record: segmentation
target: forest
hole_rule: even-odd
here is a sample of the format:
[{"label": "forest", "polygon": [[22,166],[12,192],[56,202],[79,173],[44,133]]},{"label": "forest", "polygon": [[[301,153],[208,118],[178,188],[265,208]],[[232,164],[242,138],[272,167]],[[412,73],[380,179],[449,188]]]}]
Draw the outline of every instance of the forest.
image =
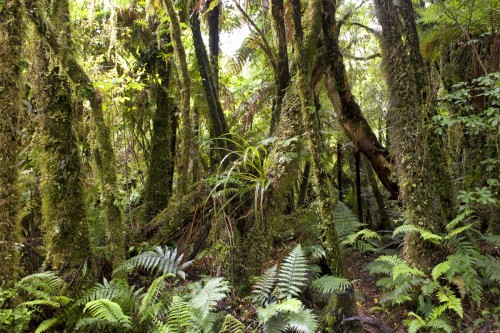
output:
[{"label": "forest", "polygon": [[275,333],[357,332],[408,333],[500,332],[500,0],[0,0],[0,333],[36,332]]}]

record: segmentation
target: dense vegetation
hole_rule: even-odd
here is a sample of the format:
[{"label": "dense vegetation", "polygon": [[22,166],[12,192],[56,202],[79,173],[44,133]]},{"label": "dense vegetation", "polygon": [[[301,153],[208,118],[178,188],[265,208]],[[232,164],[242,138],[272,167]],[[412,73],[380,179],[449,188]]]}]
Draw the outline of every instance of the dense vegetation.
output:
[{"label": "dense vegetation", "polygon": [[0,332],[493,332],[499,330],[500,236],[500,135],[500,0],[0,0]]}]

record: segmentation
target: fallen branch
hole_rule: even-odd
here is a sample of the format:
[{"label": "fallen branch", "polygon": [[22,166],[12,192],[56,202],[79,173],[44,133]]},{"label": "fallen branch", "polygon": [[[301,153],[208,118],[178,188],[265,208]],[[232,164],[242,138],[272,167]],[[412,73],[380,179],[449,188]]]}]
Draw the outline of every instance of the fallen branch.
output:
[{"label": "fallen branch", "polygon": [[355,321],[359,321],[363,324],[364,324],[377,328],[380,332],[385,333],[396,333],[379,319],[371,317],[354,316],[354,317],[345,318],[342,322],[341,325],[342,325],[349,322]]}]

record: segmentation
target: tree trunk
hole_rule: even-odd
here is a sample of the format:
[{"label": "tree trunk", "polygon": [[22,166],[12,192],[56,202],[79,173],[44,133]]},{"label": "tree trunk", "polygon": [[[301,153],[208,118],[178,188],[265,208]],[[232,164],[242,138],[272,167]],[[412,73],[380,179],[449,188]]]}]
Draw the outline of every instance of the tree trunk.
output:
[{"label": "tree trunk", "polygon": [[277,122],[279,121],[283,99],[285,95],[285,90],[288,86],[290,82],[290,75],[288,65],[288,58],[286,34],[284,19],[284,5],[283,0],[272,0],[270,4],[271,8],[272,27],[276,39],[277,59],[277,69],[275,73],[276,91],[275,100],[273,100],[273,104],[270,128],[271,135],[275,131]]},{"label": "tree trunk", "polygon": [[117,205],[118,200],[117,195],[116,157],[112,145],[110,131],[104,120],[102,97],[98,88],[94,87],[91,79],[85,72],[76,59],[71,53],[71,50],[60,43],[54,31],[54,27],[43,17],[43,11],[38,6],[37,1],[31,0],[25,1],[28,14],[38,32],[50,47],[52,51],[61,63],[70,79],[76,84],[80,86],[83,97],[89,100],[92,113],[93,124],[95,127],[97,142],[97,148],[94,153],[99,176],[101,189],[103,196],[107,219],[107,232],[108,245],[114,268],[125,259],[125,228],[120,209]]},{"label": "tree trunk", "polygon": [[[198,12],[194,12],[191,17],[191,25],[196,56],[197,61],[209,109],[211,124],[211,130],[212,138],[215,142],[216,157],[214,162],[217,164],[221,161],[232,145],[230,145],[228,139],[230,139],[229,130],[220,101],[216,82],[211,70],[207,53],[202,37]],[[228,161],[226,158],[226,164]]]},{"label": "tree trunk", "polygon": [[180,70],[180,81],[179,85],[180,95],[180,114],[181,118],[180,139],[182,144],[182,148],[179,152],[178,166],[178,170],[181,170],[182,176],[178,178],[177,189],[178,193],[182,195],[186,194],[189,186],[191,185],[192,175],[192,159],[193,139],[192,122],[190,108],[190,97],[191,83],[185,50],[182,41],[182,33],[179,16],[173,4],[172,0],[163,0],[163,4],[170,19],[170,26],[173,46],[175,55],[177,59]]},{"label": "tree trunk", "polygon": [[[379,22],[382,27],[383,51],[383,68],[385,73],[390,94],[390,101],[388,113],[389,132],[392,144],[391,148],[401,189],[400,197],[403,202],[405,210],[405,221],[433,232],[440,232],[445,220],[442,216],[440,198],[435,189],[428,157],[428,142],[425,134],[426,106],[426,100],[421,100],[421,93],[419,87],[419,80],[411,63],[412,53],[408,51],[409,46],[403,43],[403,27],[395,6],[392,0],[375,0],[376,11]],[[436,256],[435,246],[422,240],[419,235],[412,234],[405,237],[405,257],[411,263],[426,268],[431,267]]]},{"label": "tree trunk", "polygon": [[[162,82],[156,82],[153,87],[153,92],[156,108],[153,117],[153,126],[151,140],[151,148],[146,182],[144,190],[145,211],[147,222],[151,221],[156,215],[166,208],[172,193],[174,170],[174,163],[177,122],[177,109],[173,100],[168,94],[170,84],[171,68],[170,62],[166,63],[164,59],[155,58],[155,70]],[[172,50],[166,50],[169,54]]]},{"label": "tree trunk", "polygon": [[[337,234],[335,226],[331,224],[333,208],[332,195],[329,190],[326,168],[322,158],[324,151],[322,139],[314,113],[315,108],[314,97],[304,46],[304,39],[301,20],[300,0],[291,0],[293,10],[293,14],[295,46],[295,58],[297,66],[297,71],[295,79],[297,83],[300,98],[302,119],[306,135],[311,158],[311,169],[313,177],[313,187],[317,195],[317,199],[319,203],[319,210],[320,224],[324,231],[323,241],[327,256],[328,263],[333,275],[342,277],[346,275],[346,270],[341,253],[340,241]],[[350,317],[355,315],[355,305],[353,296],[350,292],[344,297],[337,295],[332,296],[331,304],[335,307],[337,320],[340,322],[346,317]],[[335,329],[347,332],[356,332],[360,331],[360,325],[354,324],[347,327],[335,327]],[[335,10],[330,12],[331,16],[335,14]]]},{"label": "tree trunk", "polygon": [[[219,21],[221,9],[221,2],[219,2],[212,10],[207,13],[209,42],[210,62],[211,71],[213,75],[214,84],[217,90],[218,89],[219,83],[219,56],[220,52],[219,43]],[[214,0],[207,0],[206,6],[209,7]]]},{"label": "tree trunk", "polygon": [[374,170],[384,186],[391,194],[393,197],[397,198],[399,193],[398,185],[391,178],[392,166],[389,160],[389,156],[388,152],[379,142],[365,118],[359,106],[354,99],[348,80],[339,44],[337,23],[333,14],[336,7],[335,3],[330,0],[327,1],[323,0],[325,11],[323,22],[323,30],[326,47],[330,52],[327,56],[327,60],[328,66],[327,71],[326,84],[328,95],[339,118],[340,123],[344,129],[346,134],[356,146],[368,159],[372,165]]},{"label": "tree trunk", "polygon": [[20,221],[18,217],[18,191],[17,187],[18,173],[18,151],[19,115],[21,111],[21,100],[23,84],[21,72],[21,53],[25,31],[23,26],[21,0],[6,0],[0,7],[0,134],[0,258],[1,262],[0,269],[0,288],[4,286],[13,285],[19,273],[19,253],[15,245],[20,239]]},{"label": "tree trunk", "polygon": [[72,119],[71,94],[68,83],[60,72],[59,66],[50,69],[50,65],[46,63],[41,65],[45,70],[41,71],[40,90],[37,100],[37,104],[43,114],[42,144],[45,152],[42,162],[42,216],[45,233],[45,241],[47,253],[46,262],[48,269],[55,271],[69,281],[80,280],[82,267],[90,262],[91,254],[88,223],[86,219],[86,213],[83,184],[80,172],[81,167],[78,147],[72,129]]}]

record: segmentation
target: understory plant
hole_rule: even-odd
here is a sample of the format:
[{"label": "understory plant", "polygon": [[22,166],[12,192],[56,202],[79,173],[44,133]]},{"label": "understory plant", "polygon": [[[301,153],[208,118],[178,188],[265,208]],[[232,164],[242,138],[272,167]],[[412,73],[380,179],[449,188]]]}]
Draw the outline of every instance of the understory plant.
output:
[{"label": "understory plant", "polygon": [[416,310],[409,312],[410,319],[404,321],[409,333],[424,332],[452,332],[457,325],[463,330],[469,329],[473,330],[487,319],[478,320],[469,327],[464,317],[465,308],[477,311],[482,310],[483,315],[493,317],[498,315],[499,308],[489,309],[482,307],[486,289],[491,293],[490,297],[498,297],[499,293],[498,286],[500,279],[500,261],[487,251],[499,247],[500,237],[492,235],[483,235],[471,221],[472,211],[465,211],[446,226],[446,233],[437,234],[413,225],[402,225],[394,231],[393,236],[409,233],[418,233],[420,237],[436,246],[440,252],[448,254],[437,263],[430,272],[425,272],[419,268],[408,265],[399,255],[383,255],[368,265],[370,272],[374,274],[379,274],[384,276],[377,281],[377,285],[382,288],[384,293],[380,300],[381,307],[398,306],[405,303]]},{"label": "understory plant", "polygon": [[290,253],[283,261],[279,267],[275,265],[268,269],[259,279],[253,288],[253,301],[257,308],[258,319],[264,332],[271,333],[286,332],[290,331],[308,333],[318,332],[318,317],[313,311],[305,306],[301,298],[304,288],[309,287],[329,296],[332,292],[344,291],[352,287],[351,281],[343,278],[326,275],[319,278],[313,279],[318,268],[310,264],[300,243]]},{"label": "understory plant", "polygon": [[184,271],[191,262],[182,262],[182,255],[178,255],[176,250],[158,247],[154,250],[143,253],[126,261],[118,270],[139,268],[159,274],[147,288],[137,288],[120,279],[106,280],[85,291],[76,298],[68,297],[65,292],[67,285],[63,279],[52,272],[37,273],[24,278],[17,283],[17,287],[33,300],[22,303],[22,307],[33,312],[42,320],[34,332],[40,333],[55,329],[60,332],[212,332],[214,323],[217,318],[215,311],[218,302],[224,298],[230,287],[224,278],[206,278],[190,283],[182,283],[186,275]]}]

